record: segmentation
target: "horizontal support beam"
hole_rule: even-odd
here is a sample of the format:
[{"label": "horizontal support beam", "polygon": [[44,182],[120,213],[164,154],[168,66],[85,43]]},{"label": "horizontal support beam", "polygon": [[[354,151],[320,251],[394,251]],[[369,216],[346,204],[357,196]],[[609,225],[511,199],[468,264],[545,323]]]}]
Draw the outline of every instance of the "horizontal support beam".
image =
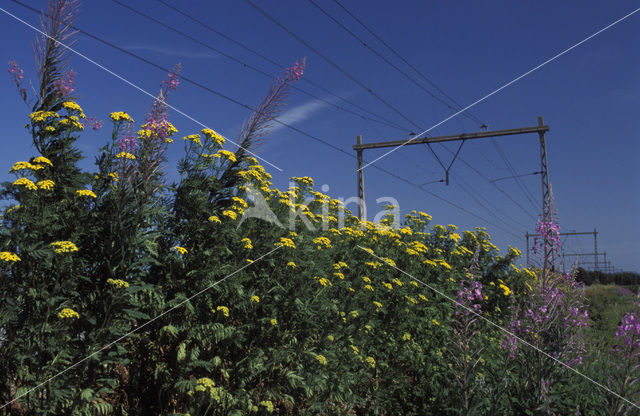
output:
[{"label": "horizontal support beam", "polygon": [[547,124],[542,126],[529,127],[513,129],[486,131],[471,133],[466,133],[455,135],[440,136],[434,137],[418,138],[403,140],[357,144],[353,146],[353,150],[360,150],[377,148],[394,147],[409,145],[435,143],[461,140],[474,139],[532,133],[543,133],[550,130]]},{"label": "horizontal support beam", "polygon": [[[559,233],[558,235],[562,236],[573,235],[593,235],[598,232],[590,231],[592,232],[575,232]],[[527,236],[540,236],[540,234],[536,233],[526,233]]]}]

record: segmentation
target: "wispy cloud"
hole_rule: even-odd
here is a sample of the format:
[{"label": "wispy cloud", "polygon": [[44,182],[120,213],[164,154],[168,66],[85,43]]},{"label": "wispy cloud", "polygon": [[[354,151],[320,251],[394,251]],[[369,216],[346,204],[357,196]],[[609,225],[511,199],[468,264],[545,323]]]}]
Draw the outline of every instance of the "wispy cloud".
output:
[{"label": "wispy cloud", "polygon": [[[290,125],[303,121],[311,117],[311,116],[329,105],[326,101],[314,100],[298,106],[285,111],[276,119],[281,122]],[[286,126],[277,122],[273,124],[271,132],[275,132]]]},{"label": "wispy cloud", "polygon": [[164,47],[155,46],[133,45],[125,46],[123,48],[130,51],[144,51],[157,53],[175,57],[179,57],[199,59],[211,59],[219,57],[216,53],[202,52],[196,52],[188,51],[180,49],[172,49]]}]

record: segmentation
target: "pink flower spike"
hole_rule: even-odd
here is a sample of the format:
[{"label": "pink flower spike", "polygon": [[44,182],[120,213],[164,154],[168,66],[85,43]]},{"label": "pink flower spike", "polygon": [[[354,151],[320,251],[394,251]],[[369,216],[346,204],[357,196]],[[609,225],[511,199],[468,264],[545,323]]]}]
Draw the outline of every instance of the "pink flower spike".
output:
[{"label": "pink flower spike", "polygon": [[286,74],[286,79],[289,81],[298,81],[303,75],[306,64],[306,57],[303,58],[295,62],[293,66],[285,70]]}]

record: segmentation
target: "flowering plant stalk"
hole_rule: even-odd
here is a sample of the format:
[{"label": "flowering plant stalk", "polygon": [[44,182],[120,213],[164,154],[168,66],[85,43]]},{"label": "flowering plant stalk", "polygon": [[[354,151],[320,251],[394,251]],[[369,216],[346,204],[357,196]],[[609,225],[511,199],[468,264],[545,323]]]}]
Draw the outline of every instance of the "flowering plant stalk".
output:
[{"label": "flowering plant stalk", "polygon": [[453,366],[450,367],[453,372],[453,376],[460,389],[459,395],[462,400],[459,413],[465,415],[475,414],[483,402],[482,391],[478,389],[482,384],[483,375],[477,371],[478,365],[484,363],[484,359],[480,355],[485,348],[477,339],[480,332],[478,315],[482,314],[481,302],[483,302],[482,285],[475,275],[479,272],[478,262],[479,252],[479,246],[475,251],[472,263],[466,277],[460,281],[456,299],[457,303],[452,324],[452,331],[453,335],[450,339],[447,348],[453,361]]},{"label": "flowering plant stalk", "polygon": [[[638,317],[640,314],[640,303],[635,311],[627,314],[623,318],[615,334],[615,338],[619,342],[614,346],[610,352],[613,365],[617,371],[610,372],[608,383],[609,387],[623,397],[633,402],[637,403],[640,398],[640,387],[638,383],[640,380],[640,320]],[[629,414],[633,410],[629,403],[622,400],[618,397],[609,400],[612,408],[611,416],[625,415]]]},{"label": "flowering plant stalk", "polygon": [[[548,414],[553,414],[552,407],[558,404],[552,402],[552,392],[554,384],[566,381],[569,375],[561,365],[538,351],[543,351],[570,367],[582,365],[585,350],[583,329],[587,326],[589,317],[584,298],[583,289],[572,274],[565,274],[548,272],[546,280],[539,274],[527,284],[531,292],[519,301],[513,300],[513,316],[508,326],[509,331],[515,336],[507,335],[503,338],[501,345],[513,366],[511,371],[522,375],[526,374],[527,378],[518,377],[512,386],[511,394],[520,399],[513,401],[516,412],[527,408],[535,408]],[[522,345],[516,336],[526,342],[530,345]]]}]

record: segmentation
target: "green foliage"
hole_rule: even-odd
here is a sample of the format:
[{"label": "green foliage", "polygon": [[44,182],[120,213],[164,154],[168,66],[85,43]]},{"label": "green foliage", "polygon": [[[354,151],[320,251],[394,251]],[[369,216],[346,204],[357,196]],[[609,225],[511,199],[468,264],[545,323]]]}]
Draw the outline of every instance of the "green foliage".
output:
[{"label": "green foliage", "polygon": [[[314,190],[311,178],[292,178],[297,185],[284,192],[273,188],[267,171],[242,149],[232,153],[222,149],[225,140],[212,130],[184,137],[185,153],[178,165],[179,182],[165,186],[161,164],[175,127],[162,137],[147,122],[138,133],[139,148],[123,148],[121,138],[130,134],[133,121],[124,112],[112,113],[113,133],[96,158],[96,173],[83,172],[76,166],[82,155],[74,146],[82,129],[77,121],[83,111],[52,87],[59,59],[50,58],[44,97],[29,120],[34,142],[42,155],[15,165],[16,181],[3,183],[1,196],[17,205],[5,210],[0,227],[0,294],[0,402],[9,403],[0,414],[39,415],[126,415],[130,414],[215,415],[274,414],[404,414],[572,414],[578,408],[600,415],[606,399],[582,378],[558,368],[553,369],[555,382],[545,393],[545,408],[539,407],[540,372],[552,369],[540,354],[528,352],[523,363],[511,360],[501,346],[504,333],[479,319],[467,344],[475,361],[460,373],[459,362],[470,363],[472,356],[456,357],[450,344],[459,324],[453,303],[461,282],[470,279],[483,285],[482,316],[501,326],[507,326],[532,293],[537,272],[515,266],[520,251],[511,249],[502,257],[483,227],[458,234],[456,226],[431,225],[431,216],[414,211],[392,228],[394,206],[379,224],[356,219],[339,201]],[[241,141],[245,147],[264,132],[286,97],[286,81],[279,80],[243,130]],[[258,190],[283,227],[255,218],[241,219]],[[604,334],[613,330],[620,311],[593,303],[595,328]],[[585,372],[601,378],[605,362],[597,349],[590,349]]]}]

